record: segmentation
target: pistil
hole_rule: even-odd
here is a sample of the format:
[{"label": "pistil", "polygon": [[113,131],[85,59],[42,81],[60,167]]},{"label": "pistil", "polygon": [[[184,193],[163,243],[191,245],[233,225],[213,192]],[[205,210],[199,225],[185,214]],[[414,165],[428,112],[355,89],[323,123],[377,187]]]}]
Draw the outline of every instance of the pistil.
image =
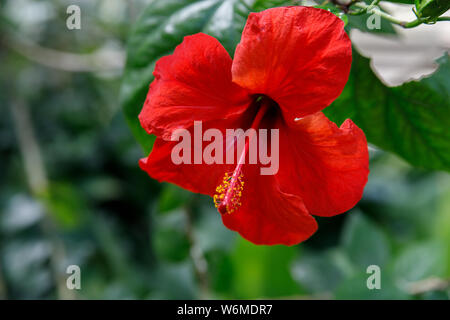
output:
[{"label": "pistil", "polygon": [[241,199],[244,186],[244,176],[242,170],[242,168],[245,163],[246,156],[248,152],[251,140],[254,139],[260,123],[270,106],[270,100],[265,97],[259,97],[256,103],[259,103],[259,109],[252,123],[250,132],[251,132],[250,136],[246,139],[245,146],[241,153],[235,170],[231,173],[226,172],[221,184],[216,189],[216,193],[213,198],[216,207],[221,214],[232,213],[238,209],[241,205]]}]

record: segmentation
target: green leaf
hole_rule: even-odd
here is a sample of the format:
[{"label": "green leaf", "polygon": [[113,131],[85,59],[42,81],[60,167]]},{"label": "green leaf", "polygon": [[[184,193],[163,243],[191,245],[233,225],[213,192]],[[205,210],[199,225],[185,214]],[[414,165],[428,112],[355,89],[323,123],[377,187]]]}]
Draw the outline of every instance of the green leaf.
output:
[{"label": "green leaf", "polygon": [[192,193],[189,192],[175,185],[171,184],[165,184],[163,189],[159,197],[158,206],[158,213],[168,213],[180,207],[188,201],[192,197]]},{"label": "green leaf", "polygon": [[349,300],[347,299],[370,300],[400,300],[408,299],[408,295],[396,286],[391,274],[383,269],[381,269],[381,289],[372,289],[372,290],[367,287],[367,280],[371,274],[363,273],[359,273],[347,280],[341,283],[341,284],[337,289],[335,295],[336,299],[342,299]]},{"label": "green leaf", "polygon": [[377,265],[381,267],[387,263],[390,255],[390,250],[387,238],[381,230],[373,223],[370,220],[360,213],[353,211],[348,219],[343,231],[342,246],[349,256],[350,260],[358,267],[364,270],[371,265]]},{"label": "green leaf", "polygon": [[162,260],[166,261],[177,262],[185,260],[189,255],[190,244],[185,234],[181,231],[174,228],[157,228],[154,232],[153,236],[154,248],[158,257]]},{"label": "green leaf", "polygon": [[229,251],[234,247],[237,236],[236,232],[231,231],[223,225],[220,215],[215,207],[211,205],[209,198],[207,204],[195,209],[197,209],[197,220],[194,226],[194,235],[199,249],[204,253],[216,250],[225,251]]},{"label": "green leaf", "polygon": [[352,268],[351,264],[348,260],[347,256],[339,249],[331,249],[320,253],[316,251],[311,250],[304,253],[296,260],[292,267],[292,276],[301,286],[306,288],[309,292],[317,294],[322,294],[325,292],[332,292],[344,280],[348,273]]},{"label": "green leaf", "polygon": [[418,17],[423,18],[430,18],[435,20],[437,18],[448,10],[450,9],[450,2],[447,0],[416,0],[416,4],[415,6]]},{"label": "green leaf", "polygon": [[445,246],[441,243],[437,241],[431,241],[422,243],[410,245],[406,250],[402,252],[395,262],[394,267],[396,279],[400,285],[407,287],[409,283],[426,279],[432,277],[441,277],[445,275],[448,261],[447,262],[446,250]]},{"label": "green leaf", "polygon": [[2,242],[2,264],[3,272],[11,287],[18,292],[24,292],[23,299],[33,299],[40,296],[46,291],[51,290],[52,282],[52,276],[47,265],[53,249],[49,241],[34,237],[28,239],[20,238],[7,242]]},{"label": "green leaf", "polygon": [[369,29],[367,26],[367,22],[370,16],[368,13],[363,15],[347,15],[348,23],[346,27],[347,31],[351,29],[358,29],[364,32],[373,33],[389,34],[394,35],[397,33],[390,22],[384,19],[380,18],[380,29]]},{"label": "green leaf", "polygon": [[344,21],[344,25],[347,25],[348,23],[348,18],[346,14],[340,9],[335,6],[334,4],[330,3],[326,4],[313,6],[316,8],[319,8],[325,10],[326,10],[334,14],[342,20]]},{"label": "green leaf", "polygon": [[180,263],[160,263],[152,273],[152,284],[155,288],[155,293],[148,298],[152,299],[194,299],[197,295],[197,285],[194,278],[195,272],[192,263],[188,261],[185,261]]},{"label": "green leaf", "polygon": [[184,213],[183,209],[172,212],[171,214],[154,216],[154,229],[152,233],[152,237],[154,249],[158,258],[165,261],[174,262],[180,262],[184,260],[189,256],[190,244],[186,231],[188,223],[186,214]]},{"label": "green leaf", "polygon": [[154,138],[146,133],[141,127],[138,119],[138,115],[143,105],[149,85],[153,79],[152,73],[156,62],[160,57],[171,54],[176,46],[182,42],[184,36],[202,32],[209,34],[217,38],[231,54],[240,39],[240,35],[250,9],[243,0],[214,0],[192,1],[166,0],[164,1],[151,1],[147,8],[136,23],[129,37],[127,53],[127,61],[121,89],[121,104],[128,123],[134,135],[146,152],[150,151]]},{"label": "green leaf", "polygon": [[449,114],[450,110],[450,67],[448,54],[437,61],[441,67],[433,75],[420,81],[412,81],[393,88],[386,87],[376,76],[370,68],[369,60],[361,56],[354,50],[352,69],[349,80],[342,94],[325,112],[331,120],[341,124],[346,118],[351,118],[365,133],[368,141],[384,149],[397,154],[415,166],[431,169],[450,170],[450,120]]},{"label": "green leaf", "polygon": [[278,7],[285,6],[291,6],[298,5],[298,1],[294,0],[255,0],[253,4],[253,10],[256,11],[260,11],[264,10],[268,8]]},{"label": "green leaf", "polygon": [[290,273],[289,267],[295,256],[297,248],[277,245],[275,246],[258,246],[240,238],[236,248],[232,256],[232,261],[234,276],[232,290],[232,298],[247,299],[277,297],[298,294],[299,290]]},{"label": "green leaf", "polygon": [[78,227],[86,220],[86,204],[82,196],[74,186],[66,182],[52,182],[49,187],[47,193],[43,195],[42,199],[46,206],[50,215],[55,219],[60,227],[68,228],[69,229]]},{"label": "green leaf", "polygon": [[26,229],[35,225],[41,221],[45,214],[44,209],[40,203],[33,199],[24,195],[20,194],[9,198],[7,206],[0,216],[0,232],[4,234],[14,233]]},{"label": "green leaf", "polygon": [[439,189],[445,190],[442,194],[440,198],[438,210],[438,214],[434,222],[434,233],[437,239],[443,243],[447,243],[446,250],[446,254],[448,258],[447,269],[445,275],[446,277],[450,278],[450,190],[449,186],[441,182],[439,185]]}]

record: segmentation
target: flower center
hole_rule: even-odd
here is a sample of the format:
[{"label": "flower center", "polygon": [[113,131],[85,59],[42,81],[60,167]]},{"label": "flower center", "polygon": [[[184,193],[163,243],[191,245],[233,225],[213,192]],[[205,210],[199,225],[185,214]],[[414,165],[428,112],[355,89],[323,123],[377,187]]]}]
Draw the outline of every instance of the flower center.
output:
[{"label": "flower center", "polygon": [[263,96],[257,98],[256,103],[259,104],[259,109],[252,123],[251,128],[252,128],[250,136],[246,139],[244,148],[240,155],[236,168],[232,173],[225,173],[222,183],[217,186],[213,199],[214,199],[215,206],[221,214],[231,213],[237,210],[241,205],[241,199],[244,186],[244,176],[242,170],[251,140],[255,138],[257,130],[261,121],[271,105],[272,101],[268,98]]}]

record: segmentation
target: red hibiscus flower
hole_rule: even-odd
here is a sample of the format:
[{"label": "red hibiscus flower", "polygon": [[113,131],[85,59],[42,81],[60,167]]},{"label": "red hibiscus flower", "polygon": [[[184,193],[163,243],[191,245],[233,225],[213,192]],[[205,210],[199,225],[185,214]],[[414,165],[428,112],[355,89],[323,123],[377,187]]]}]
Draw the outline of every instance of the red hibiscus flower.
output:
[{"label": "red hibiscus flower", "polygon": [[[156,180],[174,183],[186,189],[213,197],[226,227],[239,233],[254,244],[296,244],[309,238],[318,228],[314,216],[333,216],[351,209],[361,198],[368,175],[368,149],[364,133],[348,118],[339,128],[320,111],[340,95],[347,81],[351,65],[351,44],[340,19],[328,11],[307,7],[283,7],[250,14],[233,59],[215,38],[201,33],[186,37],[170,56],[163,57],[157,62],[154,73],[155,79],[151,85],[143,108],[139,117],[142,126],[149,133],[157,136],[152,152],[147,158],[140,161],[140,167]],[[194,133],[194,121],[202,121],[203,129],[216,128],[223,132],[228,128],[279,129],[279,169],[275,175],[260,175],[260,164],[247,164],[243,160],[234,165],[217,163],[207,164],[174,164],[171,159],[172,148],[178,143],[170,140],[173,130],[182,128]],[[248,150],[248,141],[239,159],[244,159]]]}]

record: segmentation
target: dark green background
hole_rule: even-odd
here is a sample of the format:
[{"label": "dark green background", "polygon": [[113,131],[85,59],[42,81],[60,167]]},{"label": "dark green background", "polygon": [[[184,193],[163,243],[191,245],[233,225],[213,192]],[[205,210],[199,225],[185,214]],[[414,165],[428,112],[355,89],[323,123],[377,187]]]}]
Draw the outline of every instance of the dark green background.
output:
[{"label": "dark green background", "polygon": [[[156,59],[171,53],[184,36],[201,31],[216,36],[232,55],[249,12],[286,4],[290,1],[241,0],[175,1],[78,1],[82,11],[82,29],[70,31],[65,27],[66,9],[70,1],[27,1],[23,4],[51,6],[53,14],[29,24],[15,18],[9,1],[1,1],[0,74],[0,165],[0,298],[18,299],[41,298],[129,299],[224,298],[449,299],[449,288],[421,291],[431,278],[443,284],[450,276],[450,180],[447,172],[450,167],[449,98],[450,68],[447,55],[439,60],[440,68],[431,77],[394,88],[386,88],[370,69],[368,60],[354,50],[351,77],[341,97],[324,112],[339,124],[349,116],[364,130],[371,145],[370,176],[362,201],[351,212],[332,218],[318,219],[320,229],[311,239],[297,246],[255,246],[224,227],[210,198],[193,194],[169,184],[158,184],[138,168],[137,161],[150,151],[153,139],[141,129],[136,117],[142,106]],[[101,47],[128,51],[125,70],[100,70],[95,66],[87,72],[71,72],[39,63],[37,50],[27,54],[20,44],[29,40],[41,47],[68,53],[91,54]],[[66,267],[72,264],[80,265],[82,274],[82,290],[70,291],[65,288]],[[368,290],[366,268],[372,264],[380,265],[382,274],[382,290]],[[349,17],[347,28],[365,28],[365,16]],[[394,32],[391,25],[384,23],[380,34]],[[37,152],[42,158],[42,165],[35,159]]]}]

